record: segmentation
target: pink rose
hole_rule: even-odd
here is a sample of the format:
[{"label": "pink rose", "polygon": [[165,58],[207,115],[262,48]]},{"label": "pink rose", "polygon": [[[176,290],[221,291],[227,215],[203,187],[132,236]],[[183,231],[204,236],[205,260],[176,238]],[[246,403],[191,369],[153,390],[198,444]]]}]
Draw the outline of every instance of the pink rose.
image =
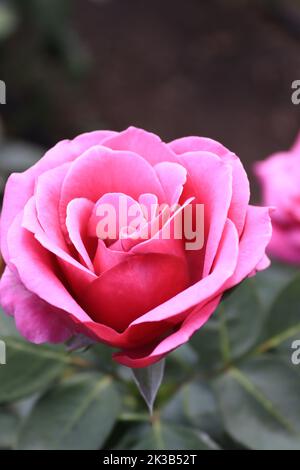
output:
[{"label": "pink rose", "polygon": [[270,254],[286,262],[296,264],[300,264],[300,133],[298,139],[290,151],[277,153],[271,156],[264,161],[258,162],[255,166],[255,171],[262,185],[264,203],[276,207],[272,214],[273,226],[273,234],[271,242],[268,249]]},{"label": "pink rose", "polygon": [[[131,367],[143,367],[154,363],[185,342],[207,321],[218,305],[224,293],[250,275],[268,266],[265,250],[271,236],[269,209],[249,205],[249,183],[243,167],[237,156],[215,141],[206,138],[190,137],[179,139],[168,144],[162,142],[156,135],[132,127],[121,133],[102,131],[83,134],[71,141],[64,140],[47,152],[37,164],[22,174],[11,174],[6,187],[1,222],[1,251],[7,265],[0,284],[0,301],[6,311],[14,316],[17,328],[30,342],[62,342],[74,335],[82,334],[94,340],[108,344],[120,350],[114,357],[119,362]],[[163,214],[159,213],[163,225],[168,224],[173,226],[184,206],[204,204],[204,245],[202,249],[186,250],[186,239],[153,237],[147,239],[116,236],[109,240],[102,239],[97,230],[97,207],[102,200],[116,205],[121,194],[137,211],[142,202],[145,206],[154,203],[179,204],[177,212],[163,220]],[[125,228],[117,221],[119,229]]]}]

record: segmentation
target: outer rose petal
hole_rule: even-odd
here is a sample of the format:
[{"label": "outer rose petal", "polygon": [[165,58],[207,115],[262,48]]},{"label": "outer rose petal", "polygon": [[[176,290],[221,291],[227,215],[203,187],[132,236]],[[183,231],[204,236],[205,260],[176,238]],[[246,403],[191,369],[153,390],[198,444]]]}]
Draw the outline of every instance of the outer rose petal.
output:
[{"label": "outer rose petal", "polygon": [[246,219],[247,209],[249,203],[250,195],[250,186],[248,178],[244,168],[241,162],[237,156],[231,153],[223,157],[225,161],[232,165],[233,179],[232,198],[228,214],[228,216],[234,223],[237,229],[239,235],[241,235],[243,231]]},{"label": "outer rose petal", "polygon": [[36,214],[39,222],[43,230],[47,235],[48,238],[57,245],[57,247],[62,248],[64,251],[69,252],[69,248],[66,243],[61,229],[58,210],[61,190],[64,180],[69,168],[70,164],[67,163],[56,168],[46,171],[38,177],[35,191],[35,195]]},{"label": "outer rose petal", "polygon": [[89,148],[93,146],[102,144],[106,139],[111,138],[119,134],[118,132],[106,130],[96,131],[88,132],[81,134],[73,139],[72,144],[76,146],[77,154],[81,154]]},{"label": "outer rose petal", "polygon": [[53,255],[42,247],[32,234],[21,226],[22,218],[22,214],[19,213],[10,229],[8,238],[9,250],[12,255],[10,259],[11,264],[15,266],[18,272],[21,281],[27,289],[51,305],[67,312],[74,316],[77,320],[81,322],[89,320],[88,316],[79,306],[64,286],[57,276],[53,264]]},{"label": "outer rose petal", "polygon": [[150,351],[144,350],[135,352],[126,351],[114,354],[114,359],[118,362],[126,366],[134,368],[141,368],[149,366],[163,358],[167,354],[188,341],[193,334],[205,324],[216,309],[221,299],[220,295],[207,304],[206,306],[200,309],[195,309],[184,321],[177,331],[166,338]]},{"label": "outer rose petal", "polygon": [[[185,188],[189,193],[184,193],[185,198],[193,194],[196,198],[194,203],[204,204],[204,229],[206,245],[200,250],[192,251],[188,253],[195,276],[192,280],[198,280],[202,277],[206,277],[210,272],[222,235],[232,197],[232,168],[214,154],[207,152],[190,152],[180,156],[180,160],[186,168],[188,172],[188,181]],[[213,178],[208,177],[213,174]]]},{"label": "outer rose petal", "polygon": [[271,265],[271,261],[267,255],[264,255],[263,257],[256,266],[255,268],[255,272],[257,272],[262,271],[266,269]]},{"label": "outer rose petal", "polygon": [[7,234],[10,226],[17,215],[24,207],[28,200],[33,195],[35,182],[38,176],[48,170],[73,160],[91,146],[101,144],[103,139],[114,135],[114,132],[104,131],[87,133],[77,137],[73,141],[65,140],[60,142],[47,152],[42,159],[33,166],[23,173],[15,173],[10,176],[6,185],[2,208],[1,223],[1,253],[6,262],[8,261]]},{"label": "outer rose petal", "polygon": [[237,267],[234,274],[226,285],[227,289],[239,283],[251,274],[264,257],[266,248],[270,241],[272,236],[272,227],[270,213],[270,208],[250,206],[248,208],[246,220],[243,234],[240,240]]},{"label": "outer rose petal", "polygon": [[66,326],[66,318],[63,318],[63,313],[42,300],[37,296],[28,291],[16,276],[7,267],[1,279],[0,290],[0,302],[4,309],[11,314],[14,315],[17,328],[24,337],[31,342],[39,344],[47,342],[54,343],[59,343],[65,341],[72,336],[73,332],[72,328]]},{"label": "outer rose petal", "polygon": [[[28,290],[49,304],[59,309],[64,311],[70,321],[74,322],[74,327],[77,331],[104,342],[113,346],[121,344],[128,345],[126,338],[121,338],[119,333],[104,325],[99,324],[95,325],[90,318],[71,295],[58,277],[54,268],[53,257],[49,251],[45,250],[29,231],[21,227],[22,217],[20,213],[16,218],[9,232],[8,243],[9,241],[9,249],[13,248],[14,255],[10,261],[12,266],[17,269],[21,281]],[[97,329],[97,335],[95,335],[94,328],[96,325]]]},{"label": "outer rose petal", "polygon": [[232,199],[228,215],[231,220],[235,223],[239,235],[241,235],[244,225],[248,203],[250,198],[250,189],[248,177],[239,158],[220,143],[209,138],[193,137],[185,137],[169,143],[169,147],[178,155],[189,152],[204,151],[210,152],[216,154],[227,162],[232,166],[233,174],[233,186]]},{"label": "outer rose petal", "polygon": [[157,135],[135,127],[129,127],[128,129],[118,134],[103,141],[103,145],[115,150],[126,150],[134,152],[140,155],[152,165],[162,162],[176,162],[177,160],[176,156],[173,152]]},{"label": "outer rose petal", "polygon": [[13,316],[15,308],[16,301],[20,292],[20,282],[15,282],[17,277],[7,266],[3,273],[1,278],[0,289],[0,302],[3,309],[6,314]]},{"label": "outer rose petal", "polygon": [[177,139],[169,143],[168,146],[178,155],[189,152],[196,151],[205,151],[210,152],[222,157],[231,153],[228,149],[218,142],[212,139],[203,137],[191,136],[189,137],[185,137]]}]

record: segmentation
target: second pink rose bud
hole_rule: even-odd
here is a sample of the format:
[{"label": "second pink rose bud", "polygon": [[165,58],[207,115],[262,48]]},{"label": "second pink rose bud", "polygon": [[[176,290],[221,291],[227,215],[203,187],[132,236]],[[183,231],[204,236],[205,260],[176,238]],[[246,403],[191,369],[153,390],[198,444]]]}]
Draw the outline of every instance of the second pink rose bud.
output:
[{"label": "second pink rose bud", "polygon": [[262,186],[262,193],[263,203],[268,206],[274,206],[275,209],[272,215],[273,227],[273,234],[271,242],[268,248],[270,255],[285,262],[293,264],[300,265],[300,133],[293,147],[288,151],[275,153],[265,160],[256,164],[254,168],[255,172]]}]

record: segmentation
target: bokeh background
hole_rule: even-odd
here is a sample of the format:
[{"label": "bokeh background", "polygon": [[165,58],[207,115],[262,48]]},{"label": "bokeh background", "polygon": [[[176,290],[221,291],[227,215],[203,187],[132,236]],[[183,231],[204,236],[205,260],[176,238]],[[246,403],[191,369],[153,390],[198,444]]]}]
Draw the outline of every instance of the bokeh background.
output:
[{"label": "bokeh background", "polygon": [[0,5],[0,78],[7,83],[7,105],[0,108],[4,133],[7,139],[18,139],[47,148],[60,140],[88,130],[103,128],[121,130],[133,124],[158,133],[165,141],[185,135],[201,135],[211,137],[221,141],[240,156],[249,171],[252,162],[291,145],[300,126],[300,107],[291,103],[291,83],[300,77],[300,8],[298,0],[155,0],[1,0]]},{"label": "bokeh background", "polygon": [[[251,172],[252,164],[274,152],[291,147],[300,127],[300,107],[291,103],[292,82],[300,78],[300,1],[294,0],[0,0],[0,78],[7,84],[7,104],[0,106],[0,193],[4,188],[6,179],[11,172],[24,170],[35,162],[45,150],[60,140],[94,129],[122,130],[130,125],[140,126],[158,134],[166,141],[186,135],[201,135],[219,140],[239,155],[248,171],[252,184],[252,199],[259,202],[259,190]],[[18,335],[11,321],[0,312],[0,338],[4,338],[8,347],[7,365],[0,368],[0,448],[43,449],[124,449],[241,449],[300,449],[300,368],[291,365],[291,342],[300,338],[300,270],[274,263],[270,270],[245,283],[224,302],[214,317],[188,345],[172,354],[168,360],[165,380],[160,392],[154,417],[149,419],[145,406],[132,382],[130,371],[112,364],[111,351],[101,345],[72,355],[63,347],[35,346],[25,342]]]}]

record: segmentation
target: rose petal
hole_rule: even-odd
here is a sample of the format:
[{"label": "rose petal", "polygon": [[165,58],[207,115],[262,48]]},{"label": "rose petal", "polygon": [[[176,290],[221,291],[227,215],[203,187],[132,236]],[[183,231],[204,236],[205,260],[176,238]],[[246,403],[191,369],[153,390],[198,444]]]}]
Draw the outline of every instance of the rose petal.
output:
[{"label": "rose petal", "polygon": [[176,315],[191,308],[206,302],[217,295],[226,282],[233,274],[237,266],[238,252],[238,238],[236,229],[233,223],[227,219],[219,246],[220,248],[217,254],[212,273],[198,282],[152,310],[136,319],[130,326],[130,328],[150,322],[158,322]]},{"label": "rose petal", "polygon": [[88,316],[77,303],[64,286],[61,281],[57,276],[55,266],[53,263],[53,256],[49,251],[45,250],[29,231],[21,227],[22,219],[21,212],[15,219],[9,231],[8,238],[8,244],[11,263],[16,267],[21,281],[27,289],[51,305],[69,313],[81,322],[90,320]]},{"label": "rose petal", "polygon": [[105,130],[97,131],[88,132],[81,134],[73,139],[72,143],[74,148],[76,149],[76,153],[79,155],[85,151],[89,148],[93,146],[102,144],[102,142],[108,139],[118,135],[118,132]]},{"label": "rose petal", "polygon": [[184,184],[186,183],[187,176],[187,172],[185,168],[181,165],[177,163],[166,162],[162,162],[155,165],[154,167],[163,188],[166,198],[165,202],[171,207],[176,204],[177,204],[182,193]]},{"label": "rose petal", "polygon": [[[24,227],[33,233],[36,240],[48,251],[57,256],[57,259],[71,285],[75,290],[80,289],[78,290],[84,289],[86,285],[96,279],[96,274],[85,267],[66,251],[59,247],[56,243],[49,239],[46,233],[42,229],[37,219],[34,198],[31,198],[25,207],[23,216],[20,214],[22,221],[22,228]],[[12,254],[14,254],[14,250],[12,247]]]},{"label": "rose petal", "polygon": [[170,148],[178,155],[188,152],[205,151],[216,154],[227,162],[232,166],[233,174],[233,187],[232,198],[228,216],[236,225],[239,236],[242,233],[245,221],[247,208],[250,197],[250,189],[248,177],[242,164],[236,155],[228,150],[228,149],[218,142],[208,138],[194,137],[185,137],[169,143]]},{"label": "rose petal", "polygon": [[247,174],[241,162],[237,156],[231,153],[224,156],[223,160],[232,166],[233,177],[232,180],[232,197],[230,206],[228,216],[234,223],[237,229],[239,236],[242,234],[244,227],[246,218],[247,210],[250,198],[250,186]]},{"label": "rose petal", "polygon": [[135,127],[129,127],[128,129],[113,137],[104,140],[102,144],[114,150],[126,150],[134,152],[140,155],[152,165],[162,162],[177,162],[176,156],[168,146],[164,143],[161,140],[157,135]]},{"label": "rose petal", "polygon": [[164,337],[167,333],[171,329],[187,318],[191,308],[202,308],[211,299],[215,298],[223,291],[223,287],[226,282],[232,275],[236,267],[238,252],[238,237],[234,224],[228,219],[225,225],[225,228],[220,246],[220,250],[214,264],[214,269],[211,275],[192,286],[133,322],[122,334],[109,335],[104,331],[104,327],[94,322],[86,322],[81,327],[85,326],[90,335],[94,335],[95,339],[101,340],[116,347],[128,350],[140,349],[146,344],[152,344],[152,348],[147,352],[150,353],[153,348],[153,342],[157,345],[159,340]]},{"label": "rose petal", "polygon": [[80,263],[74,258],[59,248],[49,240],[43,232],[35,234],[35,238],[40,244],[43,247],[48,251],[56,255],[58,264],[61,268],[66,278],[74,292],[84,291],[87,286],[91,283],[97,279],[97,275],[92,271],[87,268]]},{"label": "rose petal", "polygon": [[90,285],[81,301],[91,317],[96,321],[109,326],[117,331],[122,331],[141,314],[150,310],[185,289],[188,284],[188,275],[186,266],[181,259],[168,255],[138,255],[130,257],[124,262],[118,265],[109,271],[104,272],[99,278]]},{"label": "rose petal", "polygon": [[94,205],[91,201],[83,198],[73,199],[68,205],[67,212],[66,225],[70,239],[77,251],[79,255],[81,260],[90,271],[94,272],[94,267],[93,265],[86,247],[90,242],[87,235],[88,224]]},{"label": "rose petal", "polygon": [[264,257],[266,248],[270,241],[272,236],[272,226],[269,208],[250,206],[248,208],[246,220],[243,234],[240,240],[239,249],[239,253],[237,265],[234,275],[229,279],[226,285],[227,289],[236,285],[246,278],[251,273]]},{"label": "rose petal", "polygon": [[13,317],[15,311],[16,299],[18,299],[18,296],[22,290],[20,290],[20,283],[17,279],[17,275],[13,273],[9,267],[6,267],[1,278],[0,283],[0,303],[5,313]]},{"label": "rose petal", "polygon": [[252,277],[256,275],[257,273],[266,269],[271,265],[271,261],[267,255],[264,255],[263,257],[256,266],[254,270],[250,273],[248,277]]},{"label": "rose petal", "polygon": [[8,262],[8,258],[7,235],[9,228],[17,214],[23,209],[29,198],[33,195],[36,178],[46,171],[68,162],[72,161],[92,145],[100,145],[103,139],[114,135],[114,132],[103,131],[95,132],[87,133],[77,137],[73,141],[65,140],[61,141],[48,151],[40,161],[23,173],[15,173],[10,176],[6,185],[2,208],[1,225],[1,253],[6,262]]},{"label": "rose petal", "polygon": [[65,314],[58,309],[53,307],[42,300],[37,296],[28,291],[17,277],[7,267],[0,281],[0,302],[3,308],[15,317],[16,326],[22,335],[29,341],[38,344],[47,342],[54,343],[58,343],[63,342],[72,336],[73,332],[72,327],[66,325],[66,321]]},{"label": "rose petal", "polygon": [[36,203],[35,196],[32,196],[28,201],[25,206],[24,208],[22,220],[22,228],[24,228],[34,234],[43,231],[43,230],[37,216]]},{"label": "rose petal", "polygon": [[144,214],[145,218],[149,221],[156,216],[158,208],[158,200],[156,195],[149,193],[145,193],[140,196],[138,201],[145,212]]},{"label": "rose petal", "polygon": [[[180,160],[184,165],[188,172],[188,181],[186,185],[184,193],[185,197],[192,194],[196,197],[195,204],[204,204],[204,235],[205,245],[201,250],[191,251],[188,253],[191,264],[195,274],[193,279],[198,280],[202,277],[206,277],[210,272],[222,235],[225,223],[227,218],[232,196],[232,168],[217,156],[207,152],[192,152],[180,155]],[[214,174],[213,178],[208,176]]]},{"label": "rose petal", "polygon": [[[180,226],[184,216],[182,214],[186,208],[192,201],[192,199],[188,199],[183,205],[179,207],[163,225],[161,229],[156,232],[153,236],[153,238],[149,238],[145,240],[139,240],[141,243],[133,244],[129,252],[129,253],[140,254],[153,253],[170,254],[184,259],[186,255],[184,248],[184,241],[182,238],[176,237],[176,230],[178,223],[178,217]],[[149,224],[151,229],[151,224]]]},{"label": "rose petal", "polygon": [[223,157],[231,153],[228,149],[218,142],[212,139],[203,137],[192,136],[180,138],[168,143],[168,147],[169,147],[178,155],[189,152],[196,151],[204,151],[216,154],[220,157]]},{"label": "rose petal", "polygon": [[66,175],[70,166],[70,163],[68,163],[47,171],[38,177],[35,192],[35,201],[38,219],[43,230],[47,235],[48,238],[65,251],[69,251],[61,229],[59,217],[59,204],[61,189]]},{"label": "rose petal", "polygon": [[149,192],[156,194],[159,200],[163,202],[163,192],[159,181],[155,172],[151,166],[138,155],[128,152],[116,152],[99,146],[90,149],[73,163],[65,179],[61,193],[60,208],[60,214],[62,227],[65,223],[66,209],[69,202],[74,198],[83,197],[95,202],[102,196],[107,193],[113,193],[117,192],[126,194],[137,200],[142,193]]},{"label": "rose petal", "polygon": [[104,272],[125,261],[130,255],[126,252],[116,250],[112,250],[112,249],[106,246],[104,241],[99,239],[98,241],[98,245],[95,257],[93,262],[94,266],[95,272],[99,275]]},{"label": "rose petal", "polygon": [[137,368],[147,367],[163,358],[167,354],[173,350],[186,343],[194,333],[202,327],[208,320],[219,304],[221,297],[220,295],[200,309],[197,309],[188,316],[177,331],[163,340],[150,351],[144,350],[132,352],[126,351],[114,354],[114,359],[118,362],[128,367]]},{"label": "rose petal", "polygon": [[[108,193],[104,195],[96,202],[88,224],[88,232],[91,237],[96,237],[101,238],[101,234],[98,233],[99,222],[103,219],[105,223],[109,220],[112,226],[105,229],[112,232],[107,241],[112,242],[118,240],[121,230],[136,222],[140,224],[146,222],[141,208],[138,202],[128,195],[121,193]],[[106,233],[103,235],[109,235]]]}]

